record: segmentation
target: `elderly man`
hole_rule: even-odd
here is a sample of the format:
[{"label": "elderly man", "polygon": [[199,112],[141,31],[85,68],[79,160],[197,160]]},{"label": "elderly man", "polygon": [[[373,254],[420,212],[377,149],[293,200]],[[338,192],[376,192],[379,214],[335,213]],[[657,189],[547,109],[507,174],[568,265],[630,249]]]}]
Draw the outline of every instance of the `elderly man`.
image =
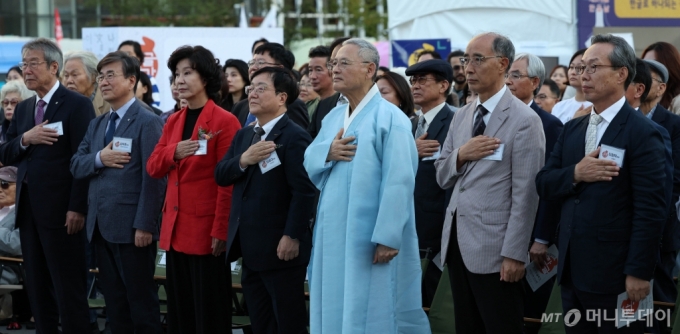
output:
[{"label": "elderly man", "polygon": [[[539,107],[534,101],[535,96],[541,89],[542,79],[545,75],[545,68],[540,58],[532,54],[521,53],[516,55],[506,79],[506,84],[511,93],[534,110],[541,120],[545,137],[545,159],[548,159],[563,127],[562,121]],[[555,243],[555,236],[559,220],[559,202],[542,200],[540,200],[531,240],[530,257],[535,265],[542,267],[548,258],[547,253],[548,246]],[[540,318],[546,307],[554,284],[554,278],[543,284],[537,291],[533,292],[530,286],[525,281],[525,317]]]},{"label": "elderly man", "polygon": [[304,165],[311,180],[321,192],[313,238],[313,253],[309,268],[311,313],[311,333],[429,333],[429,323],[422,309],[420,288],[421,274],[415,225],[413,194],[418,160],[410,122],[397,107],[382,98],[374,81],[379,61],[379,54],[373,45],[362,39],[349,39],[344,43],[331,63],[334,77],[334,88],[348,98],[350,104],[336,107],[329,113],[319,134],[305,152]]},{"label": "elderly man", "polygon": [[[593,109],[589,115],[571,121],[566,124],[547,164],[536,177],[537,191],[542,198],[560,201],[562,206],[559,240],[558,280],[561,286],[563,310],[575,309],[585,315],[587,310],[600,309],[603,321],[580,321],[573,326],[565,328],[567,333],[609,333],[616,330],[616,322],[604,320],[613,318],[617,307],[617,296],[626,291],[629,299],[636,303],[649,294],[657,258],[662,228],[666,221],[668,208],[665,198],[665,150],[662,136],[649,121],[627,104],[624,94],[633,79],[635,71],[635,52],[624,39],[610,35],[596,35],[591,39],[592,45],[583,53],[582,64],[575,71],[581,75],[582,88],[587,100],[593,102]],[[616,333],[642,333],[645,323],[636,320]]]},{"label": "elderly man", "polygon": [[[416,227],[421,258],[427,257],[431,261],[440,253],[442,227],[444,222],[448,196],[446,191],[437,184],[434,163],[446,138],[454,112],[445,102],[453,80],[453,71],[446,61],[439,59],[434,59],[417,63],[406,69],[406,75],[410,76],[411,86],[414,102],[420,105],[422,114],[413,130],[419,159],[414,195]],[[423,305],[429,307],[436,291],[441,274],[441,270],[435,265],[428,265],[423,278]]]},{"label": "elderly man", "polygon": [[102,97],[101,91],[98,88],[98,84],[95,79],[98,75],[97,68],[98,59],[93,53],[86,51],[75,51],[65,55],[64,60],[64,69],[61,75],[62,79],[62,83],[68,89],[79,93],[89,98],[92,102],[97,116],[109,112],[110,106]]},{"label": "elderly man", "polygon": [[85,238],[83,227],[87,210],[88,181],[74,179],[69,169],[69,163],[95,114],[92,104],[88,98],[67,89],[58,82],[58,75],[62,65],[62,53],[57,45],[46,39],[39,38],[24,45],[22,49],[24,76],[27,87],[37,93],[37,97],[24,100],[17,106],[15,115],[7,133],[7,141],[0,146],[0,163],[18,166],[17,179],[17,225],[21,230],[21,243],[25,264],[27,290],[32,311],[36,321],[36,331],[42,333],[56,333],[59,322],[64,333],[88,333],[89,329],[86,281]]},{"label": "elderly man", "polygon": [[[89,181],[89,210],[87,218],[87,230],[88,240],[96,245],[96,256],[112,332],[162,333],[156,285],[153,280],[159,226],[157,214],[162,206],[165,184],[164,180],[151,178],[145,170],[146,163],[161,135],[163,126],[161,119],[142,108],[135,98],[134,87],[140,74],[138,60],[120,51],[107,54],[98,64],[98,78],[104,99],[112,106],[110,112],[90,122],[89,128],[75,155],[71,158],[71,170],[75,178]],[[125,150],[119,144],[129,144]]]},{"label": "elderly man", "polygon": [[527,259],[526,253],[538,204],[533,179],[544,163],[545,138],[540,117],[525,103],[515,98],[504,84],[505,77],[514,60],[514,45],[505,37],[491,32],[475,36],[468,45],[461,62],[465,67],[467,81],[471,89],[478,93],[477,99],[456,112],[440,157],[435,163],[438,184],[445,189],[453,188],[452,198],[448,206],[442,237],[442,262],[447,261],[455,307],[456,329],[458,333],[523,333],[523,289],[521,281]]}]

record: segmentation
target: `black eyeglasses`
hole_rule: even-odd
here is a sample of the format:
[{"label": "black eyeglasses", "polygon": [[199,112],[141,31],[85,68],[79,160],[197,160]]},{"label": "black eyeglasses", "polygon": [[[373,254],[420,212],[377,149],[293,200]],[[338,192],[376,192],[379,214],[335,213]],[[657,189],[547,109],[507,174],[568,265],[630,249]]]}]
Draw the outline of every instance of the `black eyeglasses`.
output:
[{"label": "black eyeglasses", "polygon": [[0,188],[4,190],[7,190],[12,182],[10,182],[2,180],[1,182],[0,180]]}]

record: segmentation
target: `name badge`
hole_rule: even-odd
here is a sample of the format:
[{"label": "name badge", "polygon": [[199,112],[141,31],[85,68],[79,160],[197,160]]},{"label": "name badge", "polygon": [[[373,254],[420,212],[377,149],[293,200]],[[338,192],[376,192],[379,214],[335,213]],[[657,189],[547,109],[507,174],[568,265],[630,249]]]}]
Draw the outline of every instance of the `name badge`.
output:
[{"label": "name badge", "polygon": [[433,156],[429,157],[425,157],[420,160],[424,161],[435,160],[439,158],[441,153],[441,146],[439,146],[438,151],[433,154]]},{"label": "name badge", "polygon": [[115,151],[131,153],[132,145],[132,138],[113,137],[113,141],[112,150]]},{"label": "name badge", "polygon": [[58,135],[60,136],[63,135],[63,126],[61,121],[59,122],[57,122],[43,125],[43,128],[46,128],[56,130]]},{"label": "name badge", "polygon": [[481,159],[482,160],[501,161],[502,159],[503,154],[504,150],[504,144],[499,144],[499,147],[490,155]]},{"label": "name badge", "polygon": [[273,151],[268,158],[267,158],[263,160],[258,163],[260,169],[262,173],[263,174],[280,165],[281,165],[281,163],[276,152],[277,151]]},{"label": "name badge", "polygon": [[198,148],[194,154],[195,155],[206,155],[207,153],[207,140],[198,140],[199,147]]},{"label": "name badge", "polygon": [[611,160],[615,162],[619,168],[622,168],[625,154],[625,149],[616,148],[616,147],[605,145],[601,145],[600,148],[599,159]]}]

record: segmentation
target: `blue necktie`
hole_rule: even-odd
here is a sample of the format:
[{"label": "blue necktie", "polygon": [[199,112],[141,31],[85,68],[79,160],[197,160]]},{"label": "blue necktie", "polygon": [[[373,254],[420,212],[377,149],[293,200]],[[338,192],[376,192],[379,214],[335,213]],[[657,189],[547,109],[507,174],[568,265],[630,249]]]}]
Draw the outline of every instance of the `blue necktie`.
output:
[{"label": "blue necktie", "polygon": [[113,139],[116,127],[116,121],[119,117],[117,113],[116,112],[112,112],[110,118],[109,123],[105,137],[105,145],[108,145]]},{"label": "blue necktie", "polygon": [[256,118],[253,114],[249,113],[249,114],[244,125],[244,127],[247,126],[256,120]]}]

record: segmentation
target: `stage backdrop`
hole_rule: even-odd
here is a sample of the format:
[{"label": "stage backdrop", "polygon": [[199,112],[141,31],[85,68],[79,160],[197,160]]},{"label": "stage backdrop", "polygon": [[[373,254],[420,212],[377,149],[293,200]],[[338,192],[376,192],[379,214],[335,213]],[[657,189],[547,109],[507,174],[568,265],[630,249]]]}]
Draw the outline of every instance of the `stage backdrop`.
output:
[{"label": "stage backdrop", "polygon": [[226,59],[234,58],[246,61],[252,60],[251,48],[254,41],[263,37],[272,42],[283,43],[283,28],[214,28],[210,27],[198,28],[152,27],[105,27],[101,28],[83,28],[82,34],[83,44],[83,49],[94,53],[100,59],[110,52],[115,51],[121,42],[127,40],[134,40],[140,43],[145,54],[145,59],[141,69],[151,77],[153,86],[155,106],[164,111],[170,110],[174,105],[169,85],[169,80],[171,73],[167,66],[167,61],[172,52],[179,47],[185,45],[201,45],[210,50],[219,60],[222,65]]}]

